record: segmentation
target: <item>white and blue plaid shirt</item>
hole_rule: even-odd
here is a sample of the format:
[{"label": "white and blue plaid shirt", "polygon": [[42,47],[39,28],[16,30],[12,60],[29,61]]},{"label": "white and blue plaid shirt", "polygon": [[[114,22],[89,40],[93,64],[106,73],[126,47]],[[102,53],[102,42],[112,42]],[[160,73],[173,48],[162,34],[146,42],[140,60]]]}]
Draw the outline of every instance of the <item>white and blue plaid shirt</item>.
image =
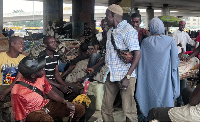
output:
[{"label": "white and blue plaid shirt", "polygon": [[[117,49],[133,51],[136,50],[140,50],[140,48],[138,38],[138,33],[130,24],[129,25],[125,19],[124,21],[120,22],[114,30],[112,28],[108,31],[107,36],[106,51],[105,62],[108,69],[107,73],[105,76],[104,80],[105,82],[108,73],[110,72],[110,81],[112,82],[116,81],[120,81],[124,78],[128,71],[131,65],[129,62],[129,64],[125,64],[118,56],[116,50],[114,50],[114,48],[111,42],[111,32],[113,35],[114,39]],[[134,70],[131,76],[131,77],[135,77],[136,75]]]}]

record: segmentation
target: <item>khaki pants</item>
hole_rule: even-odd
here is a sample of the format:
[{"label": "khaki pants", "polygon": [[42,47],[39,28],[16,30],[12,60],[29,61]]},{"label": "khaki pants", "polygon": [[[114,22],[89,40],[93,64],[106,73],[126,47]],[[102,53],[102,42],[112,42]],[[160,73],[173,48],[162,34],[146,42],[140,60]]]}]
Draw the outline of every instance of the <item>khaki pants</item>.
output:
[{"label": "khaki pants", "polygon": [[134,95],[136,80],[136,78],[134,77],[131,78],[129,84],[128,88],[125,90],[120,90],[117,84],[117,82],[110,82],[110,76],[108,73],[107,79],[105,83],[105,88],[104,95],[102,103],[102,112],[101,110],[103,121],[106,122],[114,122],[113,113],[113,104],[115,99],[118,92],[119,90],[121,95],[122,101],[122,107],[125,117],[126,115],[127,121],[135,122],[139,121],[137,119],[137,114],[136,103],[134,99]]}]

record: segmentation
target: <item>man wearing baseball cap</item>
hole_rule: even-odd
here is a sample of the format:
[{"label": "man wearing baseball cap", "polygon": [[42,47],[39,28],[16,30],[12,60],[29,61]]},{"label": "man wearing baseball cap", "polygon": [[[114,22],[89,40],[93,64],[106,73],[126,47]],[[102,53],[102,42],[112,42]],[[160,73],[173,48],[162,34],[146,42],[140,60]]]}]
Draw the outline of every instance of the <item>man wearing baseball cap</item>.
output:
[{"label": "man wearing baseball cap", "polygon": [[[105,85],[104,95],[102,103],[102,112],[101,110],[103,121],[108,122],[114,122],[113,113],[113,104],[117,94],[120,90],[121,94],[122,102],[122,107],[124,114],[126,117],[127,121],[133,122],[137,122],[137,114],[136,103],[134,99],[134,95],[136,79],[135,68],[137,67],[140,57],[140,48],[138,38],[138,34],[136,30],[129,24],[128,24],[126,20],[122,20],[123,12],[122,8],[118,5],[114,4],[111,4],[106,11],[106,18],[107,24],[111,27],[108,32],[107,35],[106,51],[105,62],[108,69],[106,74],[105,77],[106,78]],[[133,57],[132,63],[125,64],[118,56],[117,52],[114,48],[111,41],[111,36],[113,36],[117,49],[124,50],[128,50],[134,54]],[[100,61],[99,64],[101,63]]]},{"label": "man wearing baseball cap", "polygon": [[[16,83],[13,87],[11,93],[11,101],[14,119],[17,121],[41,122],[53,122],[55,119],[60,118],[66,117],[71,115],[73,117],[73,113],[75,118],[72,118],[72,121],[78,121],[84,114],[85,110],[84,106],[83,106],[79,104],[71,104],[73,103],[67,101],[61,97],[55,92],[53,91],[51,86],[46,79],[44,72],[45,62],[46,64],[45,59],[44,57],[40,57],[37,59],[28,56],[28,57],[23,58],[18,67],[19,72],[23,75],[17,79]],[[45,95],[49,98],[55,101],[53,102],[44,98]]]}]

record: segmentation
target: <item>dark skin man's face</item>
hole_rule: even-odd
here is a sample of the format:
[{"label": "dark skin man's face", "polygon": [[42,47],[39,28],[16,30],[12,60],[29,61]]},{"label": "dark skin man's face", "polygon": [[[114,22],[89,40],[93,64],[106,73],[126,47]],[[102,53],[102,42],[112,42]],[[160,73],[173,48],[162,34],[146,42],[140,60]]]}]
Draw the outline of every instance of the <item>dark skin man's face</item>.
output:
[{"label": "dark skin man's face", "polygon": [[135,29],[139,28],[139,27],[141,23],[141,19],[137,17],[135,17],[131,19],[131,23],[134,29],[135,27]]},{"label": "dark skin man's face", "polygon": [[185,25],[186,24],[179,24],[179,29],[180,31],[184,31]]},{"label": "dark skin man's face", "polygon": [[106,20],[107,24],[109,27],[113,26],[113,20],[114,18],[111,11],[110,10],[106,10]]},{"label": "dark skin man's face", "polygon": [[24,47],[24,40],[21,38],[16,38],[15,41],[12,42],[11,45],[15,51],[20,52],[18,53],[22,53],[24,49],[25,45]]},{"label": "dark skin man's face", "polygon": [[45,45],[47,49],[51,51],[55,51],[57,49],[57,45],[58,46],[56,41],[55,38],[51,37],[49,39],[48,37]]}]

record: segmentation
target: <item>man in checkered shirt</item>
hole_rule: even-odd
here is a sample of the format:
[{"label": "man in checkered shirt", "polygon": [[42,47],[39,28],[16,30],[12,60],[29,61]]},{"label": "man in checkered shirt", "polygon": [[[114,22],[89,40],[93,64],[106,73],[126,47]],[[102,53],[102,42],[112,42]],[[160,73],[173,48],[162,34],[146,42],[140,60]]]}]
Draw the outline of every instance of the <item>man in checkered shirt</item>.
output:
[{"label": "man in checkered shirt", "polygon": [[[138,38],[138,34],[136,30],[129,24],[128,24],[126,20],[122,20],[123,11],[121,7],[119,5],[113,4],[109,6],[106,12],[106,16],[107,24],[112,28],[108,31],[107,35],[106,54],[105,59],[105,63],[108,68],[107,74],[105,76],[106,81],[105,82],[105,88],[104,95],[102,103],[102,115],[103,121],[108,122],[114,122],[113,114],[113,104],[115,99],[118,92],[119,90],[121,93],[122,103],[122,107],[124,114],[126,117],[127,121],[136,122],[137,122],[137,114],[136,103],[134,99],[134,95],[136,79],[135,69],[137,66],[139,62],[140,56],[140,48]],[[132,63],[128,64],[126,64],[118,57],[117,52],[114,48],[111,42],[111,34],[112,32],[117,49],[125,50],[129,50],[130,51],[134,54]],[[104,62],[103,60],[96,64],[92,69],[88,69],[92,71],[99,65]]]}]

